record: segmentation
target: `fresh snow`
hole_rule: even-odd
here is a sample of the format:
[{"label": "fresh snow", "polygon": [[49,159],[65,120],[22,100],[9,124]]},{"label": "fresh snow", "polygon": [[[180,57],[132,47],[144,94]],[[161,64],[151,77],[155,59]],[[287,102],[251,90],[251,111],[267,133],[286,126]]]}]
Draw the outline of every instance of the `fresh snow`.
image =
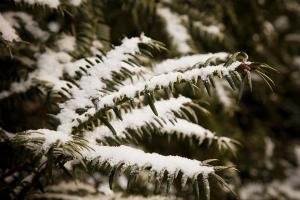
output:
[{"label": "fresh snow", "polygon": [[32,79],[28,78],[30,79],[24,80],[19,81],[21,82],[15,82],[11,84],[8,90],[2,90],[0,93],[0,100],[8,97],[13,94],[17,93],[21,93],[26,91],[33,85],[32,83]]},{"label": "fresh snow", "polygon": [[234,104],[233,98],[231,97],[232,93],[227,89],[229,89],[227,84],[226,83],[223,79],[215,79],[215,87],[216,95],[220,103],[224,106],[224,110],[228,112],[232,111]]},{"label": "fresh snow", "polygon": [[76,40],[74,36],[63,34],[60,39],[56,41],[56,45],[58,46],[59,50],[63,51],[70,52],[74,51],[76,46]]},{"label": "fresh snow", "polygon": [[161,6],[157,8],[157,14],[163,18],[166,24],[166,28],[169,35],[172,37],[174,45],[180,53],[186,54],[192,51],[191,47],[189,46],[188,41],[191,39],[188,32],[186,28],[182,23],[182,20],[179,15],[178,15],[174,13],[168,8]]},{"label": "fresh snow", "polygon": [[[148,122],[149,123],[151,122],[159,126],[157,120],[161,121],[160,118],[155,115],[151,110],[149,106],[147,106],[139,109],[135,109],[128,113],[122,115],[123,120],[121,121],[117,119],[109,122],[114,128],[116,132],[118,137],[125,137],[126,129],[130,128],[131,129],[135,129],[139,128],[143,126]],[[155,102],[155,106],[160,116],[163,116],[163,118],[166,118],[166,122],[170,119],[176,118],[172,112],[173,111],[179,111],[181,107],[185,104],[192,101],[188,98],[182,96],[178,98],[171,98],[167,100],[163,100]],[[84,133],[86,138],[90,143],[96,143],[96,139],[101,139],[105,137],[109,137],[113,135],[112,134],[109,128],[104,125],[97,127],[92,131]],[[166,123],[162,129],[168,128]]]},{"label": "fresh snow", "polygon": [[15,30],[9,22],[5,19],[1,13],[0,14],[0,34],[4,40],[11,42],[16,41],[20,41],[20,39]]},{"label": "fresh snow", "polygon": [[102,49],[104,46],[100,40],[94,40],[92,43],[91,48],[90,46],[90,50],[92,54],[92,55],[101,54],[101,50],[100,52],[99,49]]},{"label": "fresh snow", "polygon": [[3,17],[8,21],[11,26],[17,29],[21,28],[21,24],[23,23],[26,30],[27,31],[34,37],[43,40],[41,41],[46,41],[49,37],[49,33],[41,29],[38,24],[33,18],[32,16],[24,12],[5,12],[4,14],[3,12]]},{"label": "fresh snow", "polygon": [[40,81],[53,88],[54,91],[60,91],[62,87],[66,87],[67,81],[61,80],[62,74],[63,76],[64,68],[65,64],[71,62],[71,56],[64,52],[55,52],[49,49],[42,54],[37,57],[37,64],[38,68],[34,71],[29,74],[26,80],[22,80],[18,82],[15,82],[11,84],[9,89],[0,92],[0,99],[6,98],[12,94],[25,92],[29,89],[34,86]]},{"label": "fresh snow", "polygon": [[60,91],[62,87],[66,87],[66,81],[60,79],[62,78],[64,68],[64,64],[69,63],[71,60],[71,56],[68,54],[64,52],[55,52],[52,50],[48,49],[47,51],[39,56],[37,61],[38,69],[34,72],[33,79],[35,79],[44,82],[48,85],[52,87],[54,91]]},{"label": "fresh snow", "polygon": [[203,166],[200,161],[199,161],[177,156],[165,156],[155,153],[145,153],[144,151],[130,147],[122,145],[123,146],[104,146],[92,145],[93,150],[85,150],[81,152],[84,158],[88,160],[92,160],[97,159],[103,161],[107,160],[111,165],[116,165],[121,162],[125,162],[125,165],[129,165],[131,166],[135,165],[141,168],[146,165],[151,164],[153,171],[159,172],[165,169],[170,173],[173,174],[179,169],[183,172],[183,174],[191,178],[196,174],[202,174],[207,175],[214,172],[213,167],[207,166]]},{"label": "fresh snow", "polygon": [[47,150],[55,143],[58,142],[62,144],[62,145],[67,143],[68,142],[72,141],[72,136],[68,134],[61,132],[51,130],[47,129],[40,129],[36,130],[30,130],[26,131],[27,135],[26,136],[27,139],[32,140],[38,139],[42,139],[44,140],[42,145],[41,148],[46,151]]},{"label": "fresh snow", "polygon": [[[112,50],[107,53],[103,58],[103,62],[96,64],[90,69],[88,74],[84,74],[81,79],[77,82],[80,88],[75,87],[70,90],[73,98],[60,105],[62,111],[56,116],[61,120],[61,124],[57,129],[64,132],[70,132],[72,127],[78,123],[77,121],[71,121],[76,117],[75,110],[78,108],[90,107],[94,106],[92,99],[102,98],[102,96],[106,94],[100,91],[107,85],[100,79],[104,78],[107,79],[111,79],[113,71],[119,71],[122,67],[127,69],[132,72],[137,72],[139,73],[145,69],[137,66],[133,66],[123,62],[129,59],[128,54],[136,54],[140,52],[138,45],[140,43],[147,43],[151,42],[151,39],[147,37],[141,35],[140,37],[131,38],[131,39],[126,38],[122,40],[122,44],[116,47]],[[68,74],[74,74],[74,67],[73,69],[69,63],[65,69]],[[92,115],[96,112],[96,108],[89,108],[88,113]],[[84,122],[87,119],[86,116],[80,116]],[[82,60],[75,65],[79,66],[81,62],[86,62]]]},{"label": "fresh snow", "polygon": [[69,3],[74,6],[78,6],[82,4],[81,3],[85,0],[69,0]]},{"label": "fresh snow", "polygon": [[193,26],[197,28],[202,32],[204,32],[210,35],[211,36],[217,37],[218,38],[223,39],[224,36],[221,30],[221,26],[213,25],[205,25],[200,21],[198,21],[193,23]]},{"label": "fresh snow", "polygon": [[[75,100],[68,101],[61,106],[62,109],[60,114],[57,115],[61,121],[61,125],[57,129],[64,132],[70,132],[72,127],[76,126],[79,124],[77,120],[73,120],[75,117],[80,120],[83,121],[89,120],[87,115],[74,115],[74,109],[79,108],[78,105],[82,105],[81,101],[88,102],[87,97],[95,97],[99,100],[94,102],[95,106],[87,110],[86,114],[94,115],[96,111],[101,109],[106,106],[110,106],[114,105],[114,99],[123,97],[125,96],[133,98],[136,96],[136,93],[142,91],[146,88],[150,90],[154,90],[158,86],[164,87],[168,86],[172,82],[176,82],[178,78],[189,80],[199,77],[203,80],[207,79],[209,75],[211,75],[216,72],[218,72],[223,75],[228,75],[230,71],[233,71],[242,63],[237,61],[226,67],[221,64],[216,66],[209,66],[201,68],[197,68],[184,72],[172,72],[155,76],[147,80],[132,84],[124,86],[119,88],[119,90],[110,94],[99,97],[99,93],[92,88],[96,86],[90,84],[91,80],[91,77],[86,77],[87,80],[83,82],[85,85],[87,92],[81,95],[77,95]],[[74,116],[71,118],[66,118],[66,116]],[[96,87],[99,91],[99,83]],[[92,105],[91,100],[88,106]]]},{"label": "fresh snow", "polygon": [[161,128],[161,131],[166,133],[167,134],[172,134],[173,132],[177,132],[181,134],[184,138],[194,136],[198,139],[199,143],[202,143],[204,139],[213,139],[216,137],[210,130],[206,129],[199,125],[194,123],[192,123],[184,119],[181,119],[177,118],[175,123],[173,124],[169,122]]},{"label": "fresh snow", "polygon": [[153,73],[156,75],[164,73],[166,73],[178,70],[183,70],[194,65],[198,63],[204,63],[210,58],[215,57],[216,59],[225,60],[228,56],[230,54],[223,52],[218,53],[198,54],[189,56],[185,56],[178,58],[168,59],[160,63],[156,64],[153,68]]}]

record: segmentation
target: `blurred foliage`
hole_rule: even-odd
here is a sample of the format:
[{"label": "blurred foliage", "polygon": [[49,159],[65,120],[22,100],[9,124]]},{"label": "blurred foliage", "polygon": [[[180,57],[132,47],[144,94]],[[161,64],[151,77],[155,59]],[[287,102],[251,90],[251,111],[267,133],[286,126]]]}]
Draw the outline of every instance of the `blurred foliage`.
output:
[{"label": "blurred foliage", "polygon": [[[189,19],[185,25],[191,37],[190,43],[194,53],[216,52],[223,51],[228,52],[245,51],[252,59],[266,63],[276,68],[279,72],[270,75],[276,84],[274,93],[264,86],[262,81],[258,78],[254,80],[254,92],[246,91],[240,102],[234,101],[234,105],[230,111],[226,110],[222,104],[216,100],[212,100],[211,104],[205,106],[213,113],[210,119],[203,117],[203,125],[222,135],[229,136],[243,143],[239,149],[236,157],[230,153],[225,152],[218,157],[227,159],[221,164],[235,163],[238,167],[240,173],[232,173],[225,175],[233,185],[242,187],[249,182],[261,183],[266,189],[273,180],[283,180],[286,176],[285,169],[297,166],[294,151],[294,147],[299,144],[300,120],[300,2],[296,0],[246,0],[242,1],[192,0],[156,1],[152,0],[140,1],[131,0],[97,1],[87,0],[79,7],[73,7],[67,4],[63,4],[56,10],[38,6],[29,6],[25,4],[16,4],[9,0],[3,0],[0,5],[0,12],[15,11],[23,11],[32,14],[41,27],[51,33],[49,38],[45,41],[29,37],[25,30],[21,30],[22,42],[10,43],[0,39],[0,90],[6,90],[12,82],[24,78],[36,68],[34,55],[43,50],[53,47],[53,42],[62,33],[68,33],[76,37],[76,51],[71,54],[76,59],[92,55],[90,47],[94,39],[100,40],[104,45],[101,51],[105,52],[111,48],[111,44],[118,45],[123,37],[139,36],[142,32],[146,35],[157,40],[165,43],[170,50],[168,54],[157,55],[162,58],[173,57],[180,55],[173,47],[170,37],[165,29],[166,24],[156,13],[157,6],[164,5],[179,15],[184,15]],[[9,132],[14,132],[50,126],[48,113],[56,109],[49,94],[42,93],[39,89],[34,87],[27,92],[13,95],[8,98],[0,100],[0,126]],[[151,152],[160,152],[166,155],[179,155],[202,160],[216,156],[216,148],[197,147],[186,140],[180,140],[173,138],[167,146],[160,136],[153,136],[151,143],[144,141],[144,148]],[[1,182],[5,178],[4,174],[8,169],[15,170],[9,173],[21,172],[18,176],[22,176],[22,172],[30,173],[33,169],[26,160],[17,162],[23,163],[15,169],[11,168],[17,161],[9,159],[11,153],[5,143],[0,144],[1,152]],[[196,28],[193,23],[198,21],[207,25],[220,25],[223,36],[219,39]],[[275,145],[270,158],[266,158],[266,147],[269,140]],[[212,199],[232,199],[230,195],[212,194]],[[59,24],[58,32],[51,32],[49,25],[52,21]],[[260,199],[281,199],[285,197],[266,195]],[[6,194],[6,186],[1,183],[1,196]],[[134,192],[145,194],[145,188],[136,188]],[[271,159],[271,166],[265,159]],[[24,63],[24,57],[28,58]]]}]

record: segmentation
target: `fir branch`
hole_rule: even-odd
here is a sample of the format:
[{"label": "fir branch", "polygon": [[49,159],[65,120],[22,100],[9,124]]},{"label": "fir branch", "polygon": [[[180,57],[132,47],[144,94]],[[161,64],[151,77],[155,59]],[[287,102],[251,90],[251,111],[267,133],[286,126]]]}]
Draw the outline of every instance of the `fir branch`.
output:
[{"label": "fir branch", "polygon": [[173,44],[179,53],[185,54],[189,53],[193,51],[189,44],[190,39],[191,41],[190,35],[189,35],[187,30],[182,23],[182,18],[181,20],[180,16],[175,13],[171,12],[172,11],[168,8],[160,5],[157,9],[157,14],[164,19],[164,20],[166,24],[166,28],[169,35],[171,36]]}]

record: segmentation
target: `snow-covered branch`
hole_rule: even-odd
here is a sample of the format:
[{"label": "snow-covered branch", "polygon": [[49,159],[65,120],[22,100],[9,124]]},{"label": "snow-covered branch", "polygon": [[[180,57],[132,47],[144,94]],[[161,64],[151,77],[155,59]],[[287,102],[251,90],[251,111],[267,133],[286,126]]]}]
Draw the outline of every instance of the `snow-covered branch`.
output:
[{"label": "snow-covered branch", "polygon": [[42,41],[46,41],[49,37],[49,33],[41,29],[38,23],[32,18],[34,17],[24,12],[19,12],[21,11],[17,12],[7,12],[3,13],[3,17],[11,24],[11,26],[17,29],[20,29],[24,24],[24,29],[28,32],[35,38],[39,39]]},{"label": "snow-covered branch", "polygon": [[192,52],[192,49],[188,43],[191,39],[187,29],[186,28],[182,23],[182,18],[181,20],[180,16],[175,13],[172,12],[169,8],[161,6],[157,8],[157,14],[161,17],[162,17],[164,21],[166,24],[166,28],[168,33],[172,38],[173,45],[174,45],[178,52],[185,54],[188,53]]},{"label": "snow-covered branch", "polygon": [[[159,88],[169,87],[170,84],[174,84],[175,82],[199,80],[198,79],[205,81],[211,76],[216,74],[216,73],[222,76],[228,76],[230,72],[234,71],[243,63],[238,61],[234,61],[231,65],[225,67],[224,64],[213,66],[209,66],[201,68],[194,68],[190,70],[183,72],[172,72],[151,77],[150,79],[133,84],[127,85],[119,88],[119,90],[110,94],[102,96],[96,96],[92,93],[88,94],[84,94],[88,96],[84,96],[80,94],[76,96],[82,96],[81,101],[78,102],[79,98],[73,99],[69,101],[62,105],[62,110],[57,116],[61,121],[62,124],[59,126],[58,130],[65,132],[70,132],[72,128],[79,125],[79,121],[84,122],[89,119],[88,115],[95,115],[97,111],[107,107],[113,106],[117,103],[122,101],[125,98],[134,98],[142,94],[147,94],[146,91],[152,91]],[[85,115],[80,115],[75,112],[76,109],[81,107],[92,107],[87,110]],[[98,100],[93,103],[91,100],[87,99],[88,98],[94,97]],[[89,89],[94,87],[90,85],[85,85],[89,93]]]},{"label": "snow-covered branch", "polygon": [[[126,137],[127,129],[137,129],[148,124],[153,124],[160,128],[160,124],[164,124],[163,127],[168,124],[167,120],[171,119],[171,120],[175,118],[173,111],[180,111],[180,108],[184,106],[184,104],[191,102],[191,99],[182,96],[178,98],[172,98],[165,100],[157,101],[155,104],[157,110],[162,117],[162,118],[156,116],[151,110],[148,106],[138,109],[134,109],[133,111],[126,113],[122,115],[123,120],[114,120],[109,122],[113,128],[117,138],[122,138]],[[98,140],[104,139],[106,137],[112,137],[113,135],[111,130],[105,125],[98,126],[93,131],[89,132],[89,131],[85,133],[85,137],[90,143],[94,143]]]},{"label": "snow-covered branch", "polygon": [[[74,118],[79,117],[74,110],[81,108],[88,107],[94,107],[94,100],[100,98],[102,99],[108,91],[104,91],[107,86],[104,79],[113,80],[114,73],[120,73],[127,74],[129,77],[136,73],[137,74],[146,73],[147,69],[144,68],[133,63],[130,63],[131,55],[141,54],[139,44],[151,44],[152,40],[149,38],[142,35],[141,36],[129,39],[127,38],[123,39],[121,45],[108,52],[105,56],[101,58],[101,62],[95,64],[87,69],[87,73],[83,74],[81,78],[77,83],[78,87],[74,87],[68,90],[72,98],[61,105],[62,110],[57,116],[61,121],[66,128],[59,127],[59,130],[63,130],[65,132],[69,132],[73,126],[69,126]],[[71,68],[69,63],[66,68],[68,74],[74,74],[74,69]],[[92,108],[93,109],[86,112],[92,114],[97,110]],[[79,62],[75,64],[79,67]]]},{"label": "snow-covered branch", "polygon": [[196,64],[202,63],[203,64],[209,59],[213,59],[217,60],[222,61],[224,62],[227,57],[228,59],[229,54],[224,52],[220,52],[218,53],[199,54],[187,56],[182,56],[182,57],[164,60],[163,62],[156,64],[153,68],[153,72],[156,76],[157,75],[174,71],[182,70],[186,70],[187,68],[191,67]]},{"label": "snow-covered branch", "polygon": [[117,165],[123,162],[125,166],[136,166],[140,169],[147,167],[149,167],[156,172],[160,172],[166,170],[170,174],[177,174],[179,169],[185,176],[192,178],[197,174],[209,174],[214,172],[214,168],[209,166],[202,165],[200,161],[194,160],[189,159],[177,156],[163,156],[159,154],[155,153],[146,153],[141,150],[122,145],[117,147],[107,146],[92,146],[93,150],[89,150],[82,152],[83,157],[88,160],[93,161],[101,162],[108,161],[112,166]]}]

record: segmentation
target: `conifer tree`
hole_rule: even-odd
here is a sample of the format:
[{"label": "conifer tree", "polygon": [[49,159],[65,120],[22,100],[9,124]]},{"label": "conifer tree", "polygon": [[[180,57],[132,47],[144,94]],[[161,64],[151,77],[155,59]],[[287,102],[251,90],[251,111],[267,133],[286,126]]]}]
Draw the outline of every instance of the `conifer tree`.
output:
[{"label": "conifer tree", "polygon": [[[261,11],[270,5],[269,1],[247,1],[243,2],[207,0],[164,0],[160,1],[110,0],[4,0],[0,5],[0,146],[1,150],[0,193],[4,199],[165,199],[173,198],[186,199],[239,199],[239,163],[234,163],[239,157],[243,128],[238,119],[247,116],[254,121],[257,117],[247,109],[247,102],[268,99],[266,89],[276,89],[275,83],[281,75],[274,75],[300,51],[275,48],[273,24],[266,20],[276,18],[275,13],[265,14]],[[280,0],[273,3],[274,10],[284,13],[294,4],[299,9],[299,4],[292,0],[286,2],[284,8],[280,8]],[[270,105],[262,105],[263,109],[268,110]],[[280,30],[280,18],[277,23]],[[264,130],[268,131],[269,125]]]}]

